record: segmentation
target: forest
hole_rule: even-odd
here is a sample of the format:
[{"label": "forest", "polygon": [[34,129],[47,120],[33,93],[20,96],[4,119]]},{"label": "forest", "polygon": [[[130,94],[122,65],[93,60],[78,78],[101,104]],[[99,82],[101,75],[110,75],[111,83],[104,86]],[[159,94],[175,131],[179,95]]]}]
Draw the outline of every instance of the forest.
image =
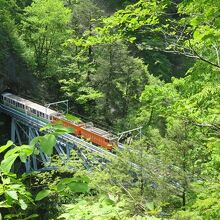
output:
[{"label": "forest", "polygon": [[[9,90],[13,93],[37,103],[45,104],[63,100],[69,100],[69,112],[74,116],[116,134],[135,128],[141,127],[141,137],[124,144],[124,150],[119,150],[116,146],[113,152],[115,156],[103,165],[94,155],[90,155],[93,166],[89,169],[84,166],[84,162],[75,151],[71,151],[71,159],[64,162],[56,154],[52,154],[55,140],[51,139],[51,135],[40,136],[20,146],[10,140],[10,117],[0,111],[0,219],[17,219],[116,220],[220,220],[220,1],[204,0],[29,0],[0,0],[0,93]],[[51,163],[57,169],[25,173],[24,163],[31,154],[40,154],[35,147],[36,143],[51,159]],[[65,128],[54,129],[54,137],[58,134],[68,132]]]}]

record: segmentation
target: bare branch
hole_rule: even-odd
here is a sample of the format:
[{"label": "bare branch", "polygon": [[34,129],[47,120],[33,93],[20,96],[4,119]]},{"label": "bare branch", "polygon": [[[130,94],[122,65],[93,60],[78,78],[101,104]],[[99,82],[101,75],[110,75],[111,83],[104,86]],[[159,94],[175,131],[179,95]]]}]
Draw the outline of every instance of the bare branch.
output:
[{"label": "bare branch", "polygon": [[214,44],[213,46],[216,52],[217,60],[218,65],[220,66],[219,53],[217,46]]},{"label": "bare branch", "polygon": [[207,63],[220,69],[220,65],[212,62],[206,59],[200,55],[198,53],[193,47],[191,44],[190,39],[189,41],[188,39],[189,43],[191,49],[198,58],[198,59]]}]

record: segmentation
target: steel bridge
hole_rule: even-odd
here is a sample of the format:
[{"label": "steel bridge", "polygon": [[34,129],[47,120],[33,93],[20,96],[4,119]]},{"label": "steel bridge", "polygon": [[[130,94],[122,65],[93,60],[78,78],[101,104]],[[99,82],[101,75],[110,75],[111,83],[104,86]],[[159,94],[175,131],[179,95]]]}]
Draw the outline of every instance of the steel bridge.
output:
[{"label": "steel bridge", "polygon": [[[116,155],[106,150],[87,142],[80,138],[70,134],[63,134],[58,137],[55,144],[54,150],[64,162],[69,160],[71,157],[71,151],[74,150],[77,154],[83,161],[85,167],[89,168],[91,164],[91,154],[94,159],[104,163],[108,160],[107,158],[115,157]],[[6,106],[0,103],[0,112],[7,114],[11,117],[11,139],[16,145],[29,144],[32,139],[42,134],[39,131],[40,128],[45,126],[47,124],[39,120],[14,109],[8,106]],[[25,165],[26,172],[41,170],[56,169],[55,167],[50,166],[51,162],[51,158],[44,153],[40,151],[39,155],[32,155],[27,158]]]}]

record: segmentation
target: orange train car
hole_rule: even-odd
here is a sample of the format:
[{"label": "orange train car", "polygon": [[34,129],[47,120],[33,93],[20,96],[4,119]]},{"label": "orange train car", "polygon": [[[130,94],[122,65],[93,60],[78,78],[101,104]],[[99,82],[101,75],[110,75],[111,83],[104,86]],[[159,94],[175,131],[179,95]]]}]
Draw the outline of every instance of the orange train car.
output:
[{"label": "orange train car", "polygon": [[81,136],[86,139],[109,150],[111,150],[115,147],[117,146],[117,142],[118,138],[110,133],[101,129],[94,127],[92,123],[86,123],[84,127],[83,125],[80,129],[81,129]]},{"label": "orange train car", "polygon": [[94,127],[93,123],[89,122],[90,123],[79,123],[71,121],[67,119],[62,116],[56,116],[58,115],[52,117],[52,123],[59,123],[63,125],[64,126],[69,127],[74,129],[74,134],[79,137],[81,137],[95,144],[103,147],[109,150],[111,150],[115,147],[116,147],[118,143],[117,142],[118,138],[114,135],[108,132],[96,127]]}]

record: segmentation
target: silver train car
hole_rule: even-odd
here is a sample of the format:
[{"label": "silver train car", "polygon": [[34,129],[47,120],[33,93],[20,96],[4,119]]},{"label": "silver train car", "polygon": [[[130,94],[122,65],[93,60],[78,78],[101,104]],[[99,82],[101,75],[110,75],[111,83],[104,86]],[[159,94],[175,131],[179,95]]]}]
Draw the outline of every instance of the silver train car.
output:
[{"label": "silver train car", "polygon": [[1,94],[1,99],[3,104],[7,106],[13,107],[13,109],[16,109],[20,111],[24,112],[28,115],[33,116],[31,117],[36,117],[44,121],[49,122],[51,121],[53,116],[57,116],[60,115],[59,113],[51,109],[30,101],[22,98],[10,93],[6,92],[6,93]]}]

